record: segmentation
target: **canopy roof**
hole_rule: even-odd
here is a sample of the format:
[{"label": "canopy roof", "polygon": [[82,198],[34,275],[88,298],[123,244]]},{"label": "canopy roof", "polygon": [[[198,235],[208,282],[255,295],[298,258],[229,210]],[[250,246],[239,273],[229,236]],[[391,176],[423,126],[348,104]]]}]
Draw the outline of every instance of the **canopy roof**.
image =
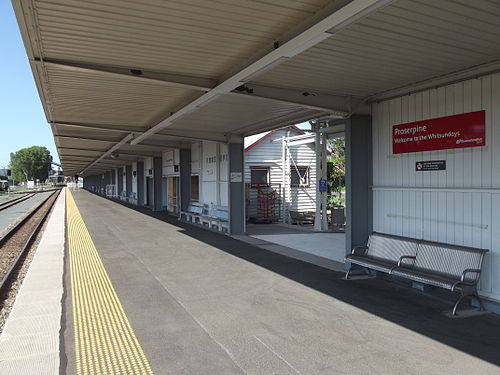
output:
[{"label": "canopy roof", "polygon": [[[257,2],[248,0],[105,0],[12,0],[48,122],[51,126],[65,174],[92,174],[172,148],[178,148],[200,139],[227,141],[326,115],[346,116],[370,113],[370,102],[500,70],[500,3],[495,0],[352,0],[262,0]],[[112,157],[119,148],[120,158]]]}]

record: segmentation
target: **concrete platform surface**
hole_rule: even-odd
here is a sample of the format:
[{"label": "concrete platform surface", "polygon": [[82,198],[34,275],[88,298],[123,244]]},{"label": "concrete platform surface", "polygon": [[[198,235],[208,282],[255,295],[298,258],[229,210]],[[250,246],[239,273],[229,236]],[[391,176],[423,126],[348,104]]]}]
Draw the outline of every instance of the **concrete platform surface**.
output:
[{"label": "concrete platform surface", "polygon": [[[448,319],[441,312],[449,308],[449,303],[380,279],[343,281],[340,273],[271,252],[233,238],[183,224],[162,213],[145,214],[81,190],[73,194],[74,198],[138,340],[150,362],[155,374],[463,374],[500,374],[500,319],[494,313],[461,319]],[[67,291],[65,312],[63,374],[74,373],[74,355],[71,301],[71,290],[66,282]]]},{"label": "concrete platform surface", "polygon": [[298,233],[278,234],[256,235],[252,235],[252,237],[263,240],[311,254],[328,259],[343,263],[345,255],[345,248],[346,246],[344,233],[313,233]]},{"label": "concrete platform surface", "polygon": [[63,289],[63,281],[65,238],[65,193],[63,189],[57,200],[28,271],[22,284],[0,338],[0,374],[19,375],[43,375],[48,374],[55,375],[60,373],[60,341]]}]

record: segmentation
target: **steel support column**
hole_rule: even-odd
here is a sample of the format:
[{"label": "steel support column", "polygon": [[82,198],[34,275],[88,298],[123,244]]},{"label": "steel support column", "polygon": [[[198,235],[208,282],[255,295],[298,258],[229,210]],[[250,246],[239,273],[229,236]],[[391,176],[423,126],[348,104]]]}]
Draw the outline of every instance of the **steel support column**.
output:
[{"label": "steel support column", "polygon": [[366,245],[368,237],[372,230],[372,192],[371,188],[372,182],[372,121],[371,116],[354,115],[346,122],[345,133],[346,155],[346,254],[355,246],[360,245]]},{"label": "steel support column", "polygon": [[186,211],[188,207],[191,200],[191,148],[187,149],[180,149],[180,211]]},{"label": "steel support column", "polygon": [[123,195],[124,186],[123,183],[123,169],[124,168],[120,167],[118,168],[117,169],[117,196],[120,197]]},{"label": "steel support column", "polygon": [[229,169],[229,174],[228,178],[229,184],[229,207],[230,229],[230,234],[243,234],[245,230],[245,208],[244,185],[244,148],[243,143],[228,143]]},{"label": "steel support column", "polygon": [[126,174],[126,191],[127,197],[128,199],[131,195],[132,191],[132,167],[131,165],[127,165],[125,168]]},{"label": "steel support column", "polygon": [[144,205],[144,162],[142,161],[138,161],[137,164],[137,204],[140,206]]},{"label": "steel support column", "polygon": [[156,211],[160,211],[163,209],[162,200],[162,156],[158,157],[153,157],[153,182],[154,186],[153,197],[154,201],[153,210]]}]

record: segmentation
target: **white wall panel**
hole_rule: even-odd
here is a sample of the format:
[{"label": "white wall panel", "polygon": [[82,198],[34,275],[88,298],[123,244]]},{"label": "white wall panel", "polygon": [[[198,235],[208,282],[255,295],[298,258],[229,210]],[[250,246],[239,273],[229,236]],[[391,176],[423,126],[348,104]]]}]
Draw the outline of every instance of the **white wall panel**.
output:
[{"label": "white wall panel", "polygon": [[[250,167],[265,166],[270,168],[270,180],[271,184],[282,184],[283,180],[282,161],[282,143],[280,139],[287,134],[288,130],[278,130],[247,151],[245,153],[245,182],[250,183]],[[290,209],[301,211],[315,211],[315,186],[316,172],[314,143],[290,147],[290,153],[297,166],[308,166],[310,183],[309,187],[291,187],[291,200]],[[296,132],[292,131],[291,136],[299,134]],[[293,162],[290,163],[293,168]]]},{"label": "white wall panel", "polygon": [[200,172],[201,164],[201,143],[199,142],[197,143],[193,143],[191,146],[191,170],[192,174],[197,174]]},{"label": "white wall panel", "polygon": [[[500,300],[500,74],[490,75],[378,103],[373,105],[373,165],[374,203],[373,222],[375,231],[490,249],[484,263],[480,289],[482,295]],[[469,112],[486,109],[486,147],[424,152],[392,155],[391,127],[397,124]],[[446,171],[415,172],[415,162],[422,160],[446,160]]]},{"label": "white wall panel", "polygon": [[180,162],[180,151],[177,149],[173,150],[169,150],[162,153],[162,176],[175,176],[179,175],[179,171],[175,172],[175,166],[179,166]]},{"label": "white wall panel", "polygon": [[200,167],[201,168],[200,175],[201,179],[200,184],[200,201],[209,204],[224,205],[228,205],[228,148],[227,144],[208,141],[203,141],[201,146]]}]

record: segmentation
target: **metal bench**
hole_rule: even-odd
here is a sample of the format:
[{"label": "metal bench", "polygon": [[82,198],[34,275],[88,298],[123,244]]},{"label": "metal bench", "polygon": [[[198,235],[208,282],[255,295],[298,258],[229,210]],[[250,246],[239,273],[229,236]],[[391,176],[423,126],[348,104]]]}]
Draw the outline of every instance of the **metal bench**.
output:
[{"label": "metal bench", "polygon": [[460,293],[460,297],[456,302],[453,308],[452,315],[456,315],[457,308],[462,301],[468,297],[475,298],[478,302],[481,310],[485,309],[477,293],[477,285],[480,276],[483,259],[488,250],[426,241],[420,241],[418,247],[416,257],[413,258],[413,264],[411,268],[404,268],[399,265],[392,270],[391,275],[430,285],[448,290],[452,292]]},{"label": "metal bench", "polygon": [[290,210],[289,212],[292,225],[293,224],[302,225],[305,223],[314,223],[315,213],[311,211],[307,211],[303,212],[299,211],[294,211]]},{"label": "metal bench", "polygon": [[[383,272],[419,283],[430,285],[454,292],[460,293],[460,297],[453,306],[452,315],[456,315],[458,307],[463,300],[469,297],[474,298],[478,301],[480,309],[485,309],[477,293],[477,285],[480,276],[483,259],[488,250],[447,244],[375,233],[370,236],[367,247],[357,247],[353,249],[352,254],[347,256],[346,260],[356,266]],[[351,266],[346,273],[346,279],[348,278],[353,266]],[[400,257],[394,265],[395,256]],[[357,253],[364,249],[362,254]]]},{"label": "metal bench", "polygon": [[188,206],[186,211],[182,211],[181,214],[181,219],[184,215],[186,221],[194,223],[198,222],[201,223],[201,219],[204,214],[205,214],[206,210],[206,205],[202,203],[198,202],[191,202]]},{"label": "metal bench", "polygon": [[218,231],[222,231],[229,232],[229,212],[227,206],[213,205],[210,212],[211,221],[210,222],[210,229],[216,227]]},{"label": "metal bench", "polygon": [[[379,233],[373,233],[369,238],[367,246],[358,246],[353,249],[350,255],[346,256],[345,260],[352,264],[345,274],[347,280],[352,270],[359,268],[364,270],[371,269],[385,273],[390,273],[393,268],[398,265],[398,263],[403,256],[415,256],[417,251],[418,240],[397,236]],[[411,263],[408,259],[404,258],[401,262],[401,266]]]}]

